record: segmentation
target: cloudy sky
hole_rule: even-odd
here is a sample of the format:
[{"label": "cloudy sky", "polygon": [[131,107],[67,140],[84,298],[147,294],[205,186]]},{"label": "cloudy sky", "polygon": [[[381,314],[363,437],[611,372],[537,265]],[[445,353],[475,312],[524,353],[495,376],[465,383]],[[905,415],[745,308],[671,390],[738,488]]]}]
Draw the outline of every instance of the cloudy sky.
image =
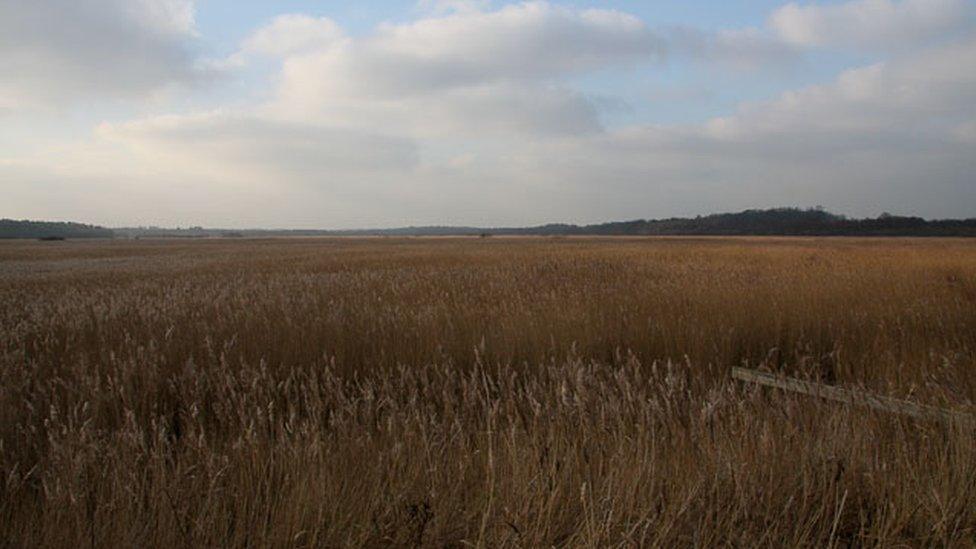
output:
[{"label": "cloudy sky", "polygon": [[109,225],[347,228],[437,224],[501,226],[661,217],[784,205],[816,206],[855,216],[875,216],[884,211],[933,217],[976,217],[976,3],[971,0],[899,0],[702,2],[421,0],[353,2],[308,0],[0,0],[0,217],[73,220]]}]

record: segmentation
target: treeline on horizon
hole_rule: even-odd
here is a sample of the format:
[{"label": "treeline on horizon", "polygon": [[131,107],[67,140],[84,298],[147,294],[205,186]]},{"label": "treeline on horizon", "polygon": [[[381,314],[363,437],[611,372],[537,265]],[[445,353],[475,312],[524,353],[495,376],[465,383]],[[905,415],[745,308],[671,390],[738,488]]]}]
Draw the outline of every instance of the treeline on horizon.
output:
[{"label": "treeline on horizon", "polygon": [[761,210],[753,209],[735,213],[714,214],[692,218],[677,218],[615,222],[582,226],[570,225],[547,225],[528,230],[541,234],[592,235],[707,235],[768,236],[782,235],[789,236],[976,236],[976,218],[962,219],[929,220],[912,216],[898,216],[885,213],[875,218],[849,218],[820,209],[774,208]]},{"label": "treeline on horizon", "polygon": [[0,219],[0,238],[13,239],[45,239],[56,240],[72,238],[111,238],[116,235],[113,230],[97,226],[72,222],[58,222]]},{"label": "treeline on horizon", "polygon": [[616,236],[923,236],[976,236],[976,218],[929,220],[920,217],[883,214],[875,218],[849,218],[817,208],[772,208],[685,218],[648,219],[584,225],[566,224],[550,224],[531,227],[492,228],[435,226],[350,230],[293,230],[259,229],[232,230],[197,227],[183,228],[140,227],[111,229],[78,223],[0,220],[0,238],[37,238],[41,239],[122,237],[129,238],[167,237],[172,238],[305,236],[488,236],[499,235],[582,236],[593,235]]}]

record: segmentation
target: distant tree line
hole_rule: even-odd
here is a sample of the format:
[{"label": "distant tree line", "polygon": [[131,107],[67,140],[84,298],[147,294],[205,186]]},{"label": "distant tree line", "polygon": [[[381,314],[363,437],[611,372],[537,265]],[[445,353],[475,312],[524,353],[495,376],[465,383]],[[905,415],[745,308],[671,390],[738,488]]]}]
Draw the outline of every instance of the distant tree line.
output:
[{"label": "distant tree line", "polygon": [[726,213],[686,218],[647,219],[586,225],[550,224],[531,227],[498,228],[433,226],[354,230],[210,229],[201,227],[175,228],[146,227],[109,229],[76,223],[0,220],[0,238],[110,238],[114,236],[130,238],[175,238],[301,236],[456,236],[526,235],[559,236],[584,235],[737,236],[976,236],[976,218],[962,219],[928,220],[918,217],[883,214],[875,218],[856,219],[834,214],[818,207],[809,209],[793,208],[751,209],[736,213]]},{"label": "distant tree line", "polygon": [[638,235],[767,236],[779,235],[788,236],[976,236],[976,218],[960,220],[928,220],[918,217],[895,216],[885,213],[876,218],[853,219],[830,213],[821,208],[802,209],[798,208],[775,208],[771,209],[753,209],[735,213],[716,214],[691,218],[677,218],[637,220],[586,225],[554,224],[519,228],[432,227],[413,227],[372,231],[346,231],[341,234],[385,235],[392,236],[417,235],[546,235],[550,236],[589,235]]},{"label": "distant tree line", "polygon": [[[896,216],[885,213],[876,218],[853,219],[831,213],[821,209],[776,208],[761,210],[755,209],[734,213],[716,214],[691,218],[677,218],[615,222],[582,226],[555,224],[526,229],[514,229],[511,234],[596,235],[744,235],[837,236],[976,236],[976,218],[960,220],[928,220],[918,217]],[[505,234],[510,231],[502,230],[495,234]]]},{"label": "distant tree line", "polygon": [[114,238],[114,231],[103,227],[71,222],[56,222],[0,219],[0,238],[7,239],[41,239],[52,240],[74,238]]}]

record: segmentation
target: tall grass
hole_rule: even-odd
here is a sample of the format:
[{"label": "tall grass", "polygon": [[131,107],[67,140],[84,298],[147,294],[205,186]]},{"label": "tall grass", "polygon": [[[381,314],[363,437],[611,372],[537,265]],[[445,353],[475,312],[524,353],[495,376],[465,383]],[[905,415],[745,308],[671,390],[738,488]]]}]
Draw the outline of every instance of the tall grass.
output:
[{"label": "tall grass", "polygon": [[971,412],[976,391],[976,243],[964,240],[722,239],[283,239],[257,241],[4,243],[0,247],[0,543],[9,546],[231,546],[697,546],[966,545],[976,541],[976,429],[971,425],[912,420],[739,385],[729,380],[729,367],[742,364],[843,384]]}]

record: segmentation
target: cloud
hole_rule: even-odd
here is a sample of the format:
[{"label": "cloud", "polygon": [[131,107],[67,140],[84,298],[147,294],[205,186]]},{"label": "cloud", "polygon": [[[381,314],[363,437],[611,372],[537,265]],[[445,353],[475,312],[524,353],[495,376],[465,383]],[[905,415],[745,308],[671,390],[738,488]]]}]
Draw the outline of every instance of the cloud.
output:
[{"label": "cloud", "polygon": [[[634,16],[611,10],[574,10],[538,1],[504,7],[494,11],[462,10],[401,25],[383,24],[371,35],[355,39],[340,39],[329,24],[318,21],[319,32],[299,33],[302,43],[317,45],[280,51],[282,68],[275,109],[278,116],[294,119],[313,118],[342,126],[369,127],[425,135],[464,131],[470,134],[496,133],[553,134],[595,131],[600,126],[594,105],[566,85],[564,79],[596,70],[654,61],[662,56],[665,48],[661,39]],[[285,22],[311,30],[313,22],[292,15],[258,31],[244,46],[278,33]]]},{"label": "cloud", "polygon": [[721,210],[782,204],[819,204],[860,215],[875,215],[884,209],[933,216],[971,216],[976,203],[976,186],[971,183],[976,164],[972,140],[976,126],[976,74],[965,69],[976,65],[976,39],[971,38],[886,62],[843,72],[831,83],[787,92],[774,100],[745,105],[734,115],[713,119],[703,125],[633,127],[574,142],[557,144],[532,154],[551,168],[551,177],[584,187],[587,181],[601,181],[608,211],[628,211],[628,203],[615,197],[645,196],[631,211],[638,216],[640,208],[665,214],[681,211],[681,206]]},{"label": "cloud", "polygon": [[666,32],[669,51],[676,55],[707,62],[732,69],[748,71],[778,69],[795,65],[800,59],[801,55],[797,48],[763,31],[754,28],[707,31],[691,27],[673,27]]},{"label": "cloud", "polygon": [[298,14],[287,14],[276,17],[267,25],[258,30],[246,39],[242,47],[242,52],[250,54],[259,54],[277,56],[283,56],[326,51],[342,43],[345,39],[345,34],[335,22],[325,17],[314,17]]},{"label": "cloud", "polygon": [[652,29],[635,16],[616,10],[570,8],[536,0],[487,10],[484,3],[421,3],[432,12],[412,23],[380,25],[373,33],[359,37],[346,36],[331,20],[297,15],[280,16],[245,40],[238,58],[259,52],[278,57],[282,65],[272,109],[278,117],[296,120],[313,119],[344,127],[375,128],[422,137],[457,135],[486,137],[502,135],[524,140],[539,136],[586,134],[601,131],[601,102],[574,90],[567,81],[594,72],[659,64],[670,55],[739,70],[781,69],[796,63],[800,55],[796,48],[758,29],[704,31],[688,27]]},{"label": "cloud", "polygon": [[470,13],[483,11],[491,5],[491,0],[419,0],[417,3],[418,8],[427,13],[437,15],[441,15],[449,13]]},{"label": "cloud", "polygon": [[[528,80],[549,78],[601,68],[615,64],[644,60],[663,51],[664,44],[637,17],[618,11],[597,9],[575,10],[541,2],[528,2],[504,7],[492,12],[463,12],[437,18],[423,19],[411,24],[382,26],[376,35],[361,43],[356,55],[369,69],[393,69],[393,84],[413,83],[441,87],[507,79]],[[379,81],[379,74],[369,74],[369,82]]]},{"label": "cloud", "polygon": [[[976,76],[959,68],[976,63],[976,40],[968,40],[843,73],[831,83],[794,90],[775,99],[744,106],[737,113],[702,124],[632,127],[530,139],[496,140],[487,145],[476,138],[428,137],[417,141],[392,131],[384,135],[272,118],[270,114],[217,112],[189,116],[159,117],[100,127],[96,152],[58,153],[61,194],[71,196],[63,181],[120,181],[107,199],[128,195],[139,211],[151,212],[151,204],[173,205],[177,194],[187,204],[166,215],[175,222],[186,212],[227,224],[352,227],[442,223],[512,225],[571,220],[581,222],[689,214],[788,204],[819,204],[854,215],[875,215],[884,210],[933,216],[971,216],[976,200],[972,138],[976,120]],[[519,119],[488,113],[483,118]],[[234,212],[243,212],[244,218],[235,222]]]},{"label": "cloud", "polygon": [[411,170],[418,162],[417,146],[409,140],[372,133],[273,120],[253,115],[217,111],[191,115],[150,117],[120,124],[102,124],[97,130],[97,137],[124,146],[152,161],[178,162],[191,168],[201,167],[202,173],[219,174],[222,179],[234,178],[241,180],[299,181],[313,183],[333,176],[350,174],[365,175]]},{"label": "cloud", "polygon": [[0,102],[17,107],[50,105],[84,101],[103,97],[126,98],[144,96],[173,83],[188,83],[200,78],[191,47],[195,36],[193,0],[52,0],[34,1],[0,0]]},{"label": "cloud", "polygon": [[[92,139],[12,161],[0,159],[0,184],[10,196],[0,215],[78,218],[95,222],[350,227],[449,223],[503,225],[681,215],[761,206],[821,204],[850,214],[875,215],[881,210],[936,216],[973,215],[976,129],[976,38],[948,37],[874,64],[844,71],[831,82],[789,91],[773,99],[744,105],[729,115],[698,124],[602,126],[599,112],[619,102],[580,90],[579,81],[601,71],[652,65],[667,53],[740,68],[789,64],[804,44],[780,42],[769,30],[705,31],[690,29],[652,29],[629,14],[610,10],[581,10],[533,2],[499,8],[445,9],[411,23],[382,25],[369,35],[350,36],[329,19],[297,15],[276,17],[241,44],[241,62],[259,58],[276,62],[270,100],[191,114],[147,117],[99,126]],[[193,34],[191,18],[167,17],[176,36]],[[673,88],[682,95],[699,83]],[[112,207],[95,217],[98,203]]]},{"label": "cloud", "polygon": [[974,119],[961,123],[954,129],[953,134],[959,142],[972,146],[976,146],[976,117]]},{"label": "cloud", "polygon": [[819,139],[825,142],[841,143],[843,138],[860,137],[864,142],[884,146],[889,135],[904,143],[927,143],[938,145],[958,122],[976,117],[976,73],[968,69],[976,65],[976,37],[962,41],[925,51],[887,62],[845,71],[831,84],[811,87],[786,93],[775,101],[745,107],[734,116],[713,120],[707,127],[709,135],[722,140],[739,141],[801,139],[811,147]]},{"label": "cloud", "polygon": [[117,124],[101,124],[92,139],[53,147],[16,159],[0,160],[0,185],[7,199],[0,206],[0,216],[87,220],[107,224],[156,224],[183,225],[204,223],[227,226],[360,226],[397,212],[422,183],[417,144],[406,139],[363,132],[267,119],[248,112],[213,111],[204,113],[148,117]]},{"label": "cloud", "polygon": [[784,41],[798,46],[811,47],[842,47],[876,49],[904,49],[912,45],[944,37],[966,27],[973,15],[973,8],[967,0],[854,0],[838,4],[806,4],[790,3],[776,10],[769,18],[768,24]]}]

